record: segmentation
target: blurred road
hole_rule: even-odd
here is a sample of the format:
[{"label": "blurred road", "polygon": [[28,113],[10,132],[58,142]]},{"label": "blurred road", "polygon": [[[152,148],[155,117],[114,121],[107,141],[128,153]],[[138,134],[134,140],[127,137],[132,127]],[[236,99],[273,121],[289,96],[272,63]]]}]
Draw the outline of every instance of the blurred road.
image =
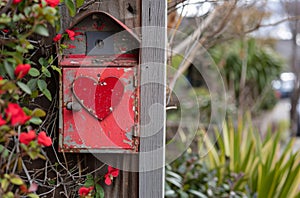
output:
[{"label": "blurred road", "polygon": [[284,121],[289,122],[290,104],[290,100],[288,99],[281,99],[276,105],[273,110],[265,114],[262,118],[262,122],[260,128],[263,133],[266,132],[267,129],[271,124],[275,124],[281,122],[279,121]]},{"label": "blurred road", "polygon": [[[286,121],[288,124],[290,121],[289,117],[290,111],[290,100],[288,99],[281,99],[276,105],[273,110],[269,112],[262,116],[262,121],[260,126],[260,130],[264,133],[263,134],[267,131],[268,126],[272,125],[273,124],[278,124],[278,123]],[[300,137],[297,137],[294,147],[294,150],[300,150]],[[287,131],[283,133],[283,138],[287,138],[288,139],[290,135],[290,133],[291,132]]]}]

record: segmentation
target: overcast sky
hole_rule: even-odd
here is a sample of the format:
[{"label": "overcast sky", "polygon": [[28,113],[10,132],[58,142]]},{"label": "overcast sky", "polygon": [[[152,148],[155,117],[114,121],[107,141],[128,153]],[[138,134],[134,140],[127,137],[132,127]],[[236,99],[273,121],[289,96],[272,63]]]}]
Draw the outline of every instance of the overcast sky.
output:
[{"label": "overcast sky", "polygon": [[[270,37],[278,39],[282,39],[284,40],[291,39],[292,35],[289,29],[288,21],[284,23],[281,23],[280,25],[269,27],[262,28],[258,31],[253,34],[254,35],[260,37]],[[200,16],[208,12],[211,8],[211,7],[210,3],[205,2],[206,3],[199,4],[199,2],[203,2],[205,1],[203,0],[190,0],[185,3],[190,5],[185,5],[183,11],[182,8],[182,4],[178,6],[180,6],[178,10],[178,13],[183,13],[183,16]],[[263,21],[263,24],[267,24],[274,23],[281,20],[285,17],[286,17],[284,10],[280,2],[280,0],[269,0],[267,5],[263,8],[271,12],[272,14],[270,18]],[[253,1],[259,2],[256,0],[245,0],[245,2],[249,2],[250,3]]]}]

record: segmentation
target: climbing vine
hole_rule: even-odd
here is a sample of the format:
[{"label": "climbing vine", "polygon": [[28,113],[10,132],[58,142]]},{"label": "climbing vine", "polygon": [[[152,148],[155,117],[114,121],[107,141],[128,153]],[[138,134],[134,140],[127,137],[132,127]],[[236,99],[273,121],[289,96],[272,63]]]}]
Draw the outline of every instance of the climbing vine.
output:
[{"label": "climbing vine", "polygon": [[[0,197],[6,198],[21,197],[32,197],[30,198],[53,196],[54,191],[60,189],[60,195],[68,197],[104,197],[104,192],[99,182],[103,180],[106,185],[110,185],[114,177],[118,176],[119,170],[109,166],[107,172],[104,176],[94,177],[90,174],[81,175],[82,170],[78,167],[70,170],[66,161],[61,163],[61,157],[57,154],[55,145],[56,137],[56,131],[54,125],[57,119],[57,95],[50,92],[49,83],[54,78],[62,73],[57,65],[57,57],[54,52],[54,44],[60,43],[62,35],[72,40],[75,36],[72,30],[65,30],[66,34],[57,34],[54,38],[50,38],[59,28],[59,11],[58,6],[62,4],[59,0],[0,0],[0,46],[1,50],[0,59],[0,172]],[[65,0],[64,4],[68,7],[71,15],[75,15],[75,7],[73,1]],[[46,109],[42,106],[35,101],[43,101],[46,99],[52,103]],[[63,48],[73,47],[59,44],[58,47]],[[49,154],[55,156],[50,159]],[[71,189],[75,189],[72,195]]]}]

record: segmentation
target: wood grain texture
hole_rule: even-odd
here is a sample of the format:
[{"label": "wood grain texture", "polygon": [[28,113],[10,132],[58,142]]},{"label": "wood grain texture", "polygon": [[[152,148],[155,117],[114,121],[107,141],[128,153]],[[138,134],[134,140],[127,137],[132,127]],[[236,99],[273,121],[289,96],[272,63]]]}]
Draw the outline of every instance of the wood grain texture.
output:
[{"label": "wood grain texture", "polygon": [[141,104],[140,117],[141,121],[140,134],[140,151],[139,168],[140,172],[139,177],[139,197],[144,198],[160,198],[164,197],[164,159],[165,155],[164,151],[165,139],[165,103],[166,59],[166,53],[165,49],[166,45],[166,13],[167,5],[165,0],[142,0],[142,38],[141,61]]},{"label": "wood grain texture", "polygon": [[[96,158],[102,161],[97,160],[96,159],[93,169],[97,168],[103,164],[101,161],[108,163],[108,164],[112,164],[116,167],[123,167],[121,171],[120,172],[118,177],[114,178],[112,185],[108,186],[102,181],[102,186],[104,187],[105,197],[112,198],[138,198],[138,173],[136,172],[124,171],[124,170],[128,170],[133,169],[138,166],[138,156],[134,154],[133,155],[129,154],[95,154],[93,155],[97,157]],[[94,174],[103,175],[106,173],[107,169],[105,167],[105,170],[101,172]]]},{"label": "wood grain texture", "polygon": [[[66,30],[70,25],[73,19],[79,18],[83,12],[87,11],[91,11],[95,10],[104,11],[112,15],[116,18],[123,22],[124,24],[130,28],[135,28],[140,27],[141,18],[140,15],[140,0],[100,0],[102,1],[97,1],[89,6],[83,9],[78,13],[73,18],[69,16],[69,13],[65,5],[63,3],[60,7],[61,19],[61,26],[62,31]],[[129,8],[128,10],[129,3],[131,5],[134,10],[134,13],[131,13]]]}]

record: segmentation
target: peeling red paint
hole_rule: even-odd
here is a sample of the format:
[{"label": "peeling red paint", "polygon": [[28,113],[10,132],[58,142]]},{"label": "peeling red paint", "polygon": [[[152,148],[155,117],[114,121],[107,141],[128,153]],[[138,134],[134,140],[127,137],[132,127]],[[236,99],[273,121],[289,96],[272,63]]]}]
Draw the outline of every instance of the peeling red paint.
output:
[{"label": "peeling red paint", "polygon": [[[139,41],[135,35],[122,23],[107,13],[101,12],[91,12],[74,23],[69,29],[76,30],[80,30],[80,38],[71,41],[66,39],[67,44],[76,46],[76,48],[65,50],[59,60],[59,64],[62,69],[60,97],[61,99],[61,122],[59,139],[59,150],[65,152],[137,152],[139,143],[138,133],[139,113],[139,91],[137,82],[139,71],[139,55],[136,51],[124,52],[128,49],[132,49],[132,44],[139,45]],[[115,54],[107,54],[87,55],[87,43],[86,32],[96,31],[95,29],[100,32],[104,30],[111,32],[119,32],[124,30],[128,31],[128,35],[124,34],[113,38]],[[120,47],[120,40],[124,41]]]},{"label": "peeling red paint", "polygon": [[[136,89],[131,85],[126,85],[126,82],[122,81],[122,82],[126,88],[119,102],[114,107],[111,113],[102,120],[96,119],[87,109],[83,108],[79,112],[74,112],[66,109],[66,107],[63,108],[63,119],[64,123],[63,130],[63,147],[69,148],[77,148],[84,143],[86,148],[101,149],[101,148],[120,149],[126,149],[133,150],[131,140],[127,138],[126,133],[131,132],[135,122],[134,118],[135,114],[133,106],[135,105]],[[89,76],[90,78],[97,79],[100,73],[100,81],[109,77],[114,76],[114,78],[125,79],[133,78],[135,74],[135,70],[133,69],[125,72],[124,69],[114,68],[84,68],[63,68],[63,97],[64,99],[63,103],[66,104],[69,102],[79,102],[70,88],[77,78],[84,76]],[[90,93],[91,101],[99,102],[100,103],[94,106],[101,105],[101,101],[95,101],[95,93]],[[64,100],[66,99],[71,99],[71,101]],[[127,143],[129,140],[130,144]]]}]

